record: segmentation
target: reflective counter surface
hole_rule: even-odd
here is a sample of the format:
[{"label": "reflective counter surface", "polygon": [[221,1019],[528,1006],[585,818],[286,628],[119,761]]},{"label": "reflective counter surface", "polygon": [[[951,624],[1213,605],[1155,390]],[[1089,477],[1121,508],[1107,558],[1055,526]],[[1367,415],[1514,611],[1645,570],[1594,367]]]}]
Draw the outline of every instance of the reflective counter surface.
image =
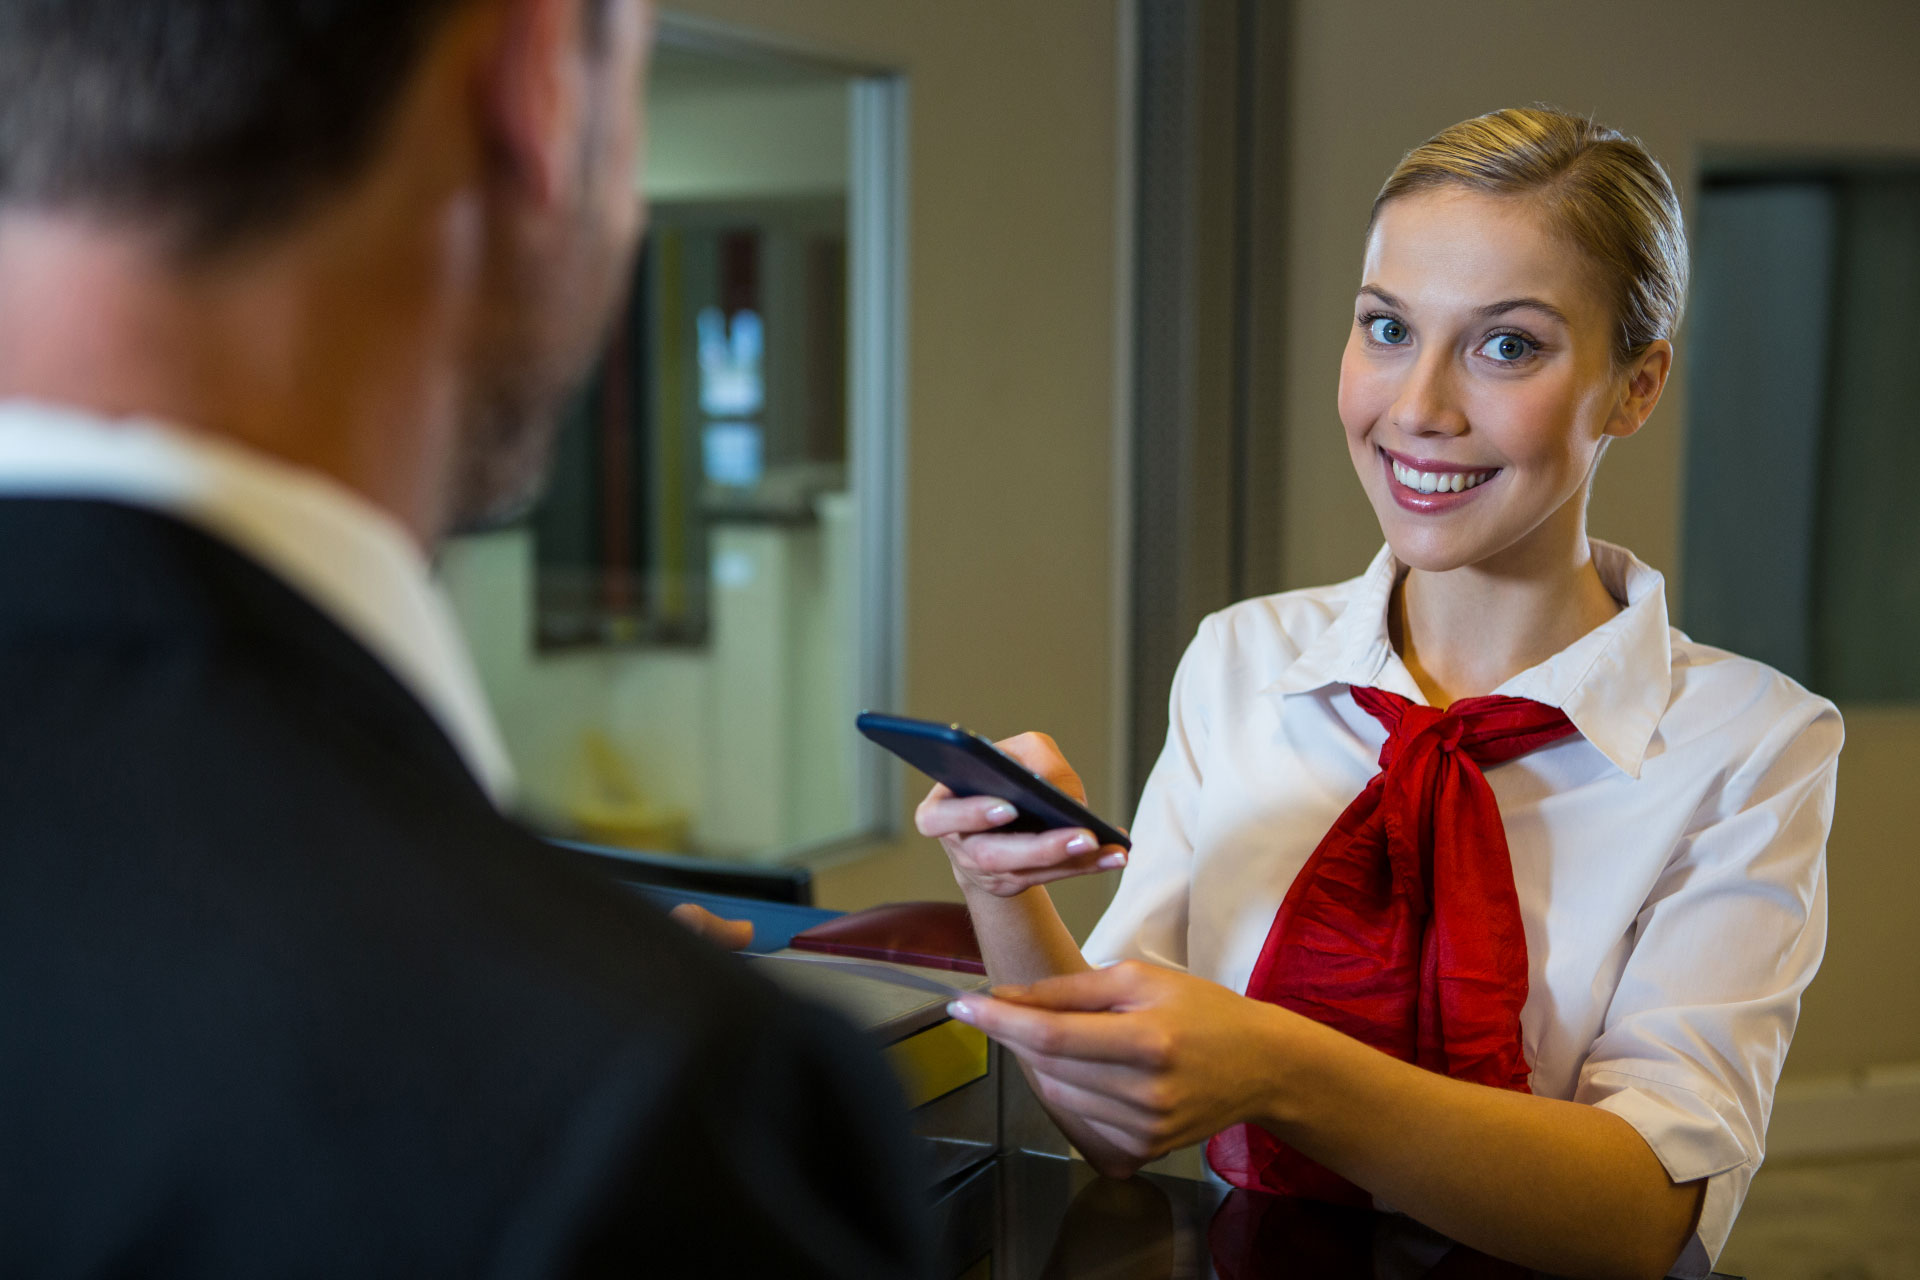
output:
[{"label": "reflective counter surface", "polygon": [[1070,1276],[1108,1280],[1176,1280],[1285,1275],[1343,1280],[1394,1280],[1433,1277],[1437,1280],[1518,1280],[1528,1272],[1455,1246],[1400,1216],[1324,1206],[1231,1190],[1213,1182],[1146,1174],[1121,1182],[1101,1178],[1080,1161],[1013,1151],[945,1187],[936,1202],[940,1247],[937,1275],[963,1280],[1064,1280]]},{"label": "reflective counter surface", "polygon": [[1017,1066],[972,1029],[946,1019],[943,1006],[952,993],[985,985],[985,978],[894,964],[798,955],[785,949],[794,931],[836,914],[814,908],[645,888],[663,906],[695,900],[720,914],[754,919],[757,933],[752,964],[802,997],[834,1007],[873,1036],[900,1076],[913,1110],[913,1128],[925,1151],[940,1280],[1201,1280],[1284,1276],[1328,1280],[1517,1280],[1536,1274],[1456,1244],[1402,1216],[1232,1190],[1211,1179],[1146,1172],[1124,1182],[1103,1179],[1077,1157],[1035,1099]]},{"label": "reflective counter surface", "polygon": [[1003,1154],[942,1186],[935,1200],[939,1249],[936,1275],[946,1280],[1251,1280],[1256,1277],[1299,1277],[1312,1280],[1524,1280],[1538,1274],[1458,1245],[1401,1215],[1346,1208],[1234,1190],[1214,1182],[1145,1173],[1123,1182],[1103,1179],[1081,1160],[1016,1151]]}]

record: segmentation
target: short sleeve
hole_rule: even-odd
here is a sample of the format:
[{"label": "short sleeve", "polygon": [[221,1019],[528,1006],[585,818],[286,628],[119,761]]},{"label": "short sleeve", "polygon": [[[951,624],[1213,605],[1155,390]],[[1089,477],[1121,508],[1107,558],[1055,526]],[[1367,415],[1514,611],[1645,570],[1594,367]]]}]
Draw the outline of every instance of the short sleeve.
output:
[{"label": "short sleeve", "polygon": [[1219,662],[1214,616],[1204,620],[1178,666],[1170,695],[1168,736],[1143,791],[1130,834],[1133,848],[1114,898],[1082,949],[1088,962],[1097,965],[1132,959],[1184,971],[1188,963],[1188,913],[1191,871],[1209,720],[1205,690],[1212,687]]},{"label": "short sleeve", "polygon": [[1843,726],[1834,707],[1795,688],[1794,713],[1774,720],[1745,762],[1737,763],[1681,842],[1636,920],[1634,944],[1599,1037],[1582,1068],[1574,1099],[1617,1113],[1642,1135],[1675,1182],[1708,1180],[1700,1220],[1674,1275],[1704,1276],[1723,1247],[1762,1155],[1774,1090],[1797,1021],[1802,993],[1822,960],[1826,931],[1825,849],[1831,822]]}]

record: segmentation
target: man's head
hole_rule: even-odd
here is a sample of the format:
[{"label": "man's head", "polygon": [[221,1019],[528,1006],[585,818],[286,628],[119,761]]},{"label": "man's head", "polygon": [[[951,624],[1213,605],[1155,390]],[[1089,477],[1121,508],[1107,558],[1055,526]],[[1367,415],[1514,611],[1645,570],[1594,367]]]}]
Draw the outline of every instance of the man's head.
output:
[{"label": "man's head", "polygon": [[[186,281],[231,276],[309,239],[321,253],[340,246],[311,231],[333,217],[358,235],[412,236],[442,298],[420,309],[444,330],[435,349],[447,365],[435,394],[457,407],[441,524],[473,522],[525,501],[535,488],[564,394],[582,374],[622,293],[639,230],[639,97],[649,17],[645,0],[0,0],[0,212],[78,224],[149,247]],[[337,218],[338,210],[385,201],[376,215]],[[368,290],[369,315],[392,301]]]}]

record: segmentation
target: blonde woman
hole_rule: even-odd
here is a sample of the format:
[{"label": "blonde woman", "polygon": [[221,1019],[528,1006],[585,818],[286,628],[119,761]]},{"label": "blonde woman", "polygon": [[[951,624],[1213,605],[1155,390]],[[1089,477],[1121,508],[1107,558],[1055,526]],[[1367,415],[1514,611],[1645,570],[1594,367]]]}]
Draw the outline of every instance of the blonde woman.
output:
[{"label": "blonde woman", "polygon": [[[918,818],[950,855],[999,990],[955,1009],[1014,1050],[1060,1125],[1101,1171],[1123,1175],[1164,1152],[1205,1140],[1213,1168],[1236,1186],[1341,1202],[1387,1204],[1455,1240],[1539,1270],[1600,1277],[1706,1273],[1759,1163],[1773,1089],[1825,937],[1825,852],[1842,731],[1835,708],[1764,665],[1698,644],[1669,627],[1661,575],[1585,532],[1590,483],[1606,446],[1641,429],[1665,388],[1687,277],[1684,228],[1668,175],[1637,143],[1597,124],[1542,108],[1468,119],[1407,154],[1374,203],[1337,403],[1354,465],[1387,541],[1367,572],[1350,582],[1243,602],[1206,619],[1175,677],[1168,742],[1142,798],[1130,854],[1095,847],[1089,833],[997,834],[1005,806],[934,791]],[[1116,898],[1082,952],[1041,885],[1126,863]],[[1078,787],[1050,740],[1033,734],[1009,746],[1039,772]]]}]

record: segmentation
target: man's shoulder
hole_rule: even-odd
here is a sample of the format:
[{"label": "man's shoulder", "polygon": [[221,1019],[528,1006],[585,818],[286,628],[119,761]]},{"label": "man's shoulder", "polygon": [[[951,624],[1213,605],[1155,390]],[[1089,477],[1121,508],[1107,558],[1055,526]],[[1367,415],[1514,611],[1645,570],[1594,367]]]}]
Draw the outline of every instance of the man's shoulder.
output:
[{"label": "man's shoulder", "polygon": [[[0,727],[0,752],[12,748],[50,769],[65,753],[136,758],[140,767],[96,780],[124,796],[146,783],[223,789],[234,801],[294,800],[385,754],[389,768],[405,768],[400,756],[452,779],[466,776],[452,747],[424,709],[375,658],[304,597],[234,549],[173,517],[103,501],[0,499],[0,538],[15,551],[0,564],[0,685],[10,686],[32,723]],[[61,777],[85,786],[84,768],[68,768]]]},{"label": "man's shoulder", "polygon": [[[0,996],[0,1016],[15,1037],[4,1110],[18,1141],[9,1159],[31,1159],[48,1196],[115,1214],[108,1188],[88,1190],[89,1170],[116,1161],[207,1174],[194,1188],[239,1252],[274,1259],[282,1245],[250,1236],[242,1217],[262,1205],[288,1206],[282,1230],[350,1270],[364,1261],[342,1242],[361,1238],[370,1249],[479,1260],[513,1233],[600,1229],[569,1223],[561,1192],[587,1203],[679,1168],[718,1178],[747,1139],[764,1151],[785,1150],[809,1105],[794,1092],[809,1081],[841,1120],[880,1070],[851,1028],[793,1000],[635,895],[580,868],[495,810],[455,763],[408,747],[417,726],[329,673],[223,645],[127,654],[85,637],[62,658],[43,654],[44,710],[0,729],[0,798],[11,818],[0,856],[10,891],[0,903],[1,953],[37,975],[33,989]],[[682,1227],[625,1198],[637,1231]],[[99,1123],[101,1097],[120,1099],[121,1125]],[[231,1203],[220,1188],[245,1182],[256,1192]]]},{"label": "man's shoulder", "polygon": [[[584,1086],[598,1063],[647,1049],[660,1061],[709,1062],[749,1041],[830,1052],[842,1036],[635,895],[580,869],[494,808],[431,717],[364,652],[252,567],[167,520],[84,503],[34,511],[28,523],[71,539],[42,557],[56,562],[92,539],[137,536],[98,600],[74,583],[68,601],[0,603],[0,683],[11,712],[0,728],[0,801],[10,816],[3,856],[16,886],[0,918],[22,917],[17,940],[55,967],[117,962],[143,971],[183,1036],[213,1028],[234,1054],[263,1065],[325,1058],[343,1073],[416,1074],[448,1099],[492,1095],[496,1113],[533,1113]],[[351,1010],[332,1027],[305,1020],[313,1010]],[[109,1016],[103,1002],[81,1000],[73,1017]],[[556,1091],[508,1086],[545,1077]],[[238,1023],[210,1012],[227,999]]]}]

